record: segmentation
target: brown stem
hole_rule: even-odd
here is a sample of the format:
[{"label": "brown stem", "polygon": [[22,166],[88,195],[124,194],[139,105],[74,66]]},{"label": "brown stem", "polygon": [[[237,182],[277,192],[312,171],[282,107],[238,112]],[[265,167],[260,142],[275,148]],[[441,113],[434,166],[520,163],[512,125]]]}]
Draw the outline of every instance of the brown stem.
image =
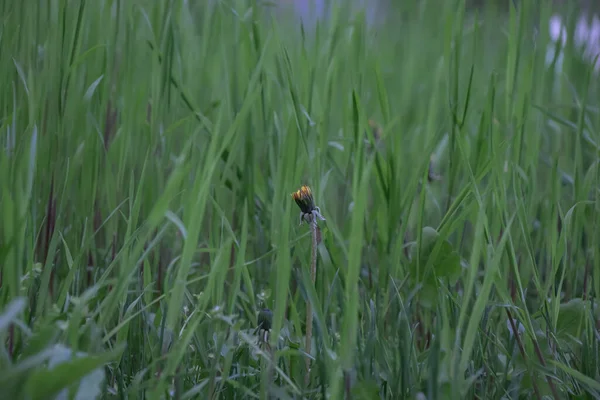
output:
[{"label": "brown stem", "polygon": [[590,262],[589,257],[586,257],[586,262],[584,275],[583,288],[583,293],[582,297],[584,301],[587,300],[588,294],[587,296],[588,288],[588,278],[590,274]]},{"label": "brown stem", "polygon": [[[512,330],[513,334],[516,340],[521,354],[524,359],[527,360],[527,358],[524,347],[521,341],[516,325],[512,316],[508,308],[505,308]],[[532,378],[532,383],[534,391],[536,395],[536,398],[541,400],[541,396],[538,388],[536,383]]]},{"label": "brown stem", "polygon": [[[311,281],[314,287],[316,279],[317,254],[318,238],[318,228],[316,218],[312,215],[311,228],[312,237],[311,260],[311,267],[310,271]],[[306,305],[306,345],[305,343],[306,352],[309,356],[311,353],[312,331],[312,305],[309,299]],[[306,357],[306,367],[305,386],[308,387],[310,380],[310,357]]]},{"label": "brown stem", "polygon": [[[49,196],[46,211],[46,221],[43,252],[43,258],[42,260],[45,264],[48,260],[51,239],[54,233],[56,212],[56,204],[54,198],[54,177],[52,177]],[[49,286],[48,290],[49,292],[49,296],[51,300],[54,298],[54,287],[55,271],[51,263],[48,263],[50,269],[51,267]]]},{"label": "brown stem", "polygon": [[347,400],[351,399],[351,387],[352,385],[350,373],[348,371],[344,371],[344,383],[345,399]]},{"label": "brown stem", "polygon": [[9,328],[8,348],[8,354],[12,361],[13,358],[14,338],[14,326],[12,323]]},{"label": "brown stem", "polygon": [[89,288],[94,285],[93,284],[93,272],[94,262],[91,250],[89,250],[88,252],[88,256],[87,277],[87,288]]},{"label": "brown stem", "polygon": [[[116,231],[113,235],[111,246],[111,257],[110,262],[109,264],[113,262],[116,257],[116,245],[117,235]],[[112,283],[108,285],[108,292],[111,292],[113,288],[113,287]]]},{"label": "brown stem", "polygon": [[[533,339],[534,348],[537,356],[541,364],[545,367],[547,366],[537,340]],[[552,379],[549,375],[546,375],[546,379],[550,388],[555,399],[560,399],[559,395]]]}]

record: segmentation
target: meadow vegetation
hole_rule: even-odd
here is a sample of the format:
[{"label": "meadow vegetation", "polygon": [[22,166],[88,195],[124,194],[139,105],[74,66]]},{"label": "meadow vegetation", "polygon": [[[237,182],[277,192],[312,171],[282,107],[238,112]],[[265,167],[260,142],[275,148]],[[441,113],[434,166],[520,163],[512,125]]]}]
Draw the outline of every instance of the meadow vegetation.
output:
[{"label": "meadow vegetation", "polygon": [[[600,110],[598,73],[571,40],[550,41],[548,20],[560,11],[571,34],[579,14],[572,2],[557,10],[546,1],[527,1],[467,8],[462,0],[397,2],[375,26],[366,22],[364,14],[336,5],[327,19],[304,24],[264,1],[26,0],[0,3],[0,393],[12,399],[214,399],[270,398],[359,399],[591,399],[600,397]],[[301,211],[291,195],[307,184],[324,220],[299,225]]]}]

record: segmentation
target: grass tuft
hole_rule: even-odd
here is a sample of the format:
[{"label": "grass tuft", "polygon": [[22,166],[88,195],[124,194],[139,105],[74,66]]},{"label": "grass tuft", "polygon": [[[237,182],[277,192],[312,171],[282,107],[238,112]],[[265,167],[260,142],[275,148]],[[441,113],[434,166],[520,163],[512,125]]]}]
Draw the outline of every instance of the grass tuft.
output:
[{"label": "grass tuft", "polygon": [[[282,5],[256,0],[193,2],[51,1],[2,2],[0,22],[0,318],[0,390],[6,398],[177,398],[265,398],[439,399],[598,398],[600,394],[600,218],[600,90],[596,54],[578,44],[582,10],[573,2],[562,7],[532,2],[419,1],[389,4],[382,15],[332,3],[321,18],[300,20]],[[565,42],[552,35],[559,14],[565,24]],[[311,229],[299,226],[295,199]],[[310,200],[305,187],[289,196],[303,181],[311,184]]]}]

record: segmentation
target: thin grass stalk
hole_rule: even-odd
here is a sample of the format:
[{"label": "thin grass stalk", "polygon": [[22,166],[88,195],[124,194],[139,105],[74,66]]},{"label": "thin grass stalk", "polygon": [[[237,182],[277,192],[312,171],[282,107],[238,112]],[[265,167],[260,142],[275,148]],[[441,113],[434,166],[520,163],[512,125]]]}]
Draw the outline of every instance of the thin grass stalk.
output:
[{"label": "thin grass stalk", "polygon": [[[301,211],[300,218],[301,223],[304,221],[310,225],[312,240],[311,256],[310,273],[311,283],[314,287],[316,279],[318,237],[318,230],[317,219],[325,220],[321,214],[319,207],[315,206],[314,199],[310,187],[305,185],[291,195]],[[310,380],[310,359],[312,335],[312,305],[310,300],[307,296],[306,303],[306,326],[305,335],[306,341],[305,346],[305,350],[307,354],[306,361],[305,387],[308,387]]]},{"label": "thin grass stalk", "polygon": [[[306,359],[306,367],[305,386],[308,387],[310,380],[310,359],[312,339],[312,305],[309,299],[307,299],[306,308],[306,341],[305,348],[308,355]],[[316,281],[317,255],[318,237],[318,228],[316,219],[313,215],[310,225],[312,239],[311,258],[310,273],[312,286],[314,286]]]}]

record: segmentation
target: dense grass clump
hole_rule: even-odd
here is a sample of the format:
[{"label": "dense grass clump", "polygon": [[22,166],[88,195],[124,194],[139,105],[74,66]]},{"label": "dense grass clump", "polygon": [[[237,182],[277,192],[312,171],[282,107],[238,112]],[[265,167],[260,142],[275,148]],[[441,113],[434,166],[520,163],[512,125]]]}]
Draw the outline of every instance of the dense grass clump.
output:
[{"label": "dense grass clump", "polygon": [[[276,6],[259,0],[203,1],[26,1],[2,1],[0,33],[0,393],[10,399],[88,398],[117,399],[303,398],[482,399],[599,398],[600,385],[600,87],[593,60],[571,40],[579,13],[572,5],[561,11],[532,0],[466,8],[464,1],[406,1],[389,7],[384,18],[368,22],[364,13],[332,5],[326,19],[301,23]],[[567,40],[552,42],[548,23],[555,11],[563,14]]]}]

